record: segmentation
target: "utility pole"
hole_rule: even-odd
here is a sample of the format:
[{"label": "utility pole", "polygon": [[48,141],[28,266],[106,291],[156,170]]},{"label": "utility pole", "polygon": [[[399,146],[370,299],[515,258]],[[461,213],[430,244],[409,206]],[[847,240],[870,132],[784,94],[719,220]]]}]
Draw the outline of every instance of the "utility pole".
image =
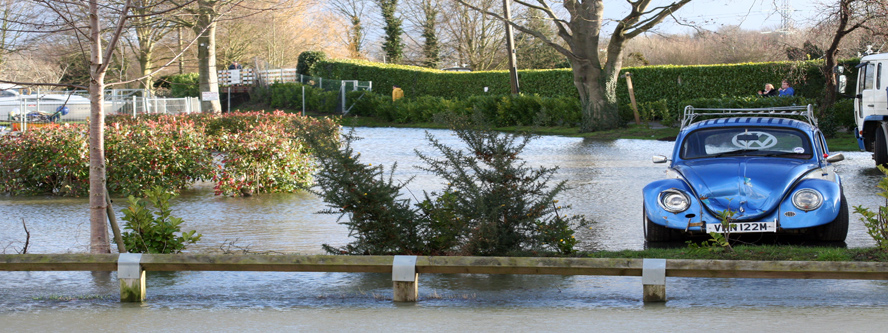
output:
[{"label": "utility pole", "polygon": [[506,35],[506,41],[508,50],[509,62],[509,66],[511,89],[511,94],[517,94],[520,92],[516,64],[516,54],[514,46],[513,32],[511,24],[510,25],[511,19],[510,0],[503,0],[503,1]]}]

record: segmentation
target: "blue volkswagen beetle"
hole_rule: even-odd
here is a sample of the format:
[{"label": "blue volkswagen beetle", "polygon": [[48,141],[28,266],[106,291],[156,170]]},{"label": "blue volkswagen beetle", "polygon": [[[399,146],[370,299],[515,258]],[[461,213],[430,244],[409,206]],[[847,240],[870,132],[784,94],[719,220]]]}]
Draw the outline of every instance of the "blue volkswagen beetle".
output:
[{"label": "blue volkswagen beetle", "polygon": [[[653,156],[653,163],[669,163],[666,179],[655,181],[644,187],[644,232],[646,241],[655,242],[679,240],[696,234],[717,233],[768,233],[807,234],[823,241],[844,241],[848,230],[849,213],[840,178],[832,164],[844,159],[842,154],[830,155],[810,105],[806,107],[786,107],[762,109],[697,109],[686,107],[671,159],[664,156]],[[729,217],[728,231],[721,222],[720,215]]]}]

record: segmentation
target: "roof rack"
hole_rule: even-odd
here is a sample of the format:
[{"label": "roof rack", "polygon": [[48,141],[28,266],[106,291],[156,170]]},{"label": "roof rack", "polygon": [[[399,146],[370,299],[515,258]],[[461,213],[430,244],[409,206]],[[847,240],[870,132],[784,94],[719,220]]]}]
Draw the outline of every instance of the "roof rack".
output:
[{"label": "roof rack", "polygon": [[817,119],[814,117],[813,106],[809,104],[805,106],[794,106],[761,108],[695,108],[690,105],[685,107],[681,125],[682,129],[694,122],[695,118],[703,116],[791,116],[799,116],[804,117],[806,121],[812,125],[817,126]]}]

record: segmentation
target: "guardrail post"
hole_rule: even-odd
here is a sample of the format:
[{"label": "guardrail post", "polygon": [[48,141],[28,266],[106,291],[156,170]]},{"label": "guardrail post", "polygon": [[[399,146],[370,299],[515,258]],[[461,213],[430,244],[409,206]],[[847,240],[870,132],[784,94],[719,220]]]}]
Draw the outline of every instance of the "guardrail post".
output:
[{"label": "guardrail post", "polygon": [[643,285],[643,302],[666,302],[665,278],[666,264],[666,259],[643,259],[642,283]]},{"label": "guardrail post", "polygon": [[418,274],[415,269],[417,257],[413,256],[395,255],[393,261],[392,271],[393,289],[393,301],[398,302],[416,302],[418,294]]},{"label": "guardrail post", "polygon": [[120,288],[120,298],[121,302],[139,302],[144,301],[146,288],[146,275],[140,264],[142,254],[135,253],[125,253],[119,255],[118,262],[118,276]]}]

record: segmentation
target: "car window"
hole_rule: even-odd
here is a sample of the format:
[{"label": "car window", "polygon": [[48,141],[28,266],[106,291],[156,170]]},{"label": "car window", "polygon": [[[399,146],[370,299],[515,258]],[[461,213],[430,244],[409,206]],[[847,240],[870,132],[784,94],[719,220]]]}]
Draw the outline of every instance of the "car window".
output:
[{"label": "car window", "polygon": [[746,156],[787,157],[791,158],[808,159],[813,156],[813,151],[807,135],[801,131],[791,129],[762,127],[730,127],[722,128],[701,129],[688,134],[682,142],[681,153],[681,158],[688,159],[711,157]]},{"label": "car window", "polygon": [[874,68],[874,64],[870,63],[866,66],[866,70],[864,78],[863,86],[863,90],[872,89],[873,89],[874,83],[875,73]]},{"label": "car window", "polygon": [[876,73],[875,76],[876,83],[875,85],[877,90],[880,90],[881,88],[881,77],[882,67],[882,63],[879,63],[877,67]]}]

